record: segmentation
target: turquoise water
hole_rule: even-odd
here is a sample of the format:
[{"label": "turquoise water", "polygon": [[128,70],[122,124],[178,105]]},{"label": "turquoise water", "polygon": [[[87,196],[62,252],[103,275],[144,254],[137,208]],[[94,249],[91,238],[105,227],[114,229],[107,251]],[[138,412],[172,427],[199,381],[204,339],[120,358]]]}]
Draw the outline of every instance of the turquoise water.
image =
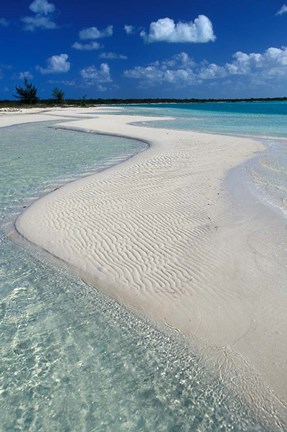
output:
[{"label": "turquoise water", "polygon": [[226,102],[184,103],[157,104],[149,105],[142,104],[138,105],[129,105],[133,109],[139,107],[140,109],[144,108],[161,109],[174,109],[178,111],[188,111],[193,112],[197,111],[204,112],[223,113],[252,114],[262,115],[266,114],[271,115],[287,115],[287,101],[275,101],[267,102],[260,101],[256,102]]},{"label": "turquoise water", "polygon": [[167,116],[175,118],[175,120],[162,121],[148,123],[155,127],[165,127],[173,129],[190,130],[201,132],[219,133],[262,136],[287,137],[287,102],[256,102],[254,103],[227,103],[163,104],[134,106],[129,109],[129,114],[138,114],[143,113],[147,116]]},{"label": "turquoise water", "polygon": [[171,334],[164,334],[147,322],[137,318],[125,309],[60,268],[56,268],[38,253],[24,248],[10,240],[5,233],[11,221],[31,200],[80,175],[101,169],[145,148],[143,144],[130,140],[52,129],[52,123],[40,123],[1,129],[0,144],[0,201],[1,205],[0,254],[0,322],[1,326],[0,389],[0,431],[6,431],[198,431],[270,431],[241,400],[232,394],[222,379],[210,375],[201,361],[182,340]]}]

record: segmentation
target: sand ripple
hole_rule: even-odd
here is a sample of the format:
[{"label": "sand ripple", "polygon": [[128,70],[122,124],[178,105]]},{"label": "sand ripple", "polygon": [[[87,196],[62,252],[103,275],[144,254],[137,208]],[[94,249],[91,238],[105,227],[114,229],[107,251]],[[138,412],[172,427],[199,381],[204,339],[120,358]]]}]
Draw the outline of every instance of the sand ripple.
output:
[{"label": "sand ripple", "polygon": [[[98,287],[142,313],[178,329],[188,335],[195,335],[213,344],[228,345],[242,354],[263,374],[269,384],[283,399],[287,393],[273,366],[277,358],[268,345],[271,337],[282,347],[287,324],[283,313],[286,303],[286,294],[276,299],[270,289],[275,280],[280,292],[286,274],[281,261],[273,262],[274,247],[264,247],[265,257],[260,256],[258,247],[264,239],[265,220],[261,220],[259,215],[240,213],[240,208],[231,207],[223,181],[227,171],[262,148],[257,142],[247,139],[138,127],[126,123],[143,119],[132,117],[103,115],[98,119],[72,121],[62,127],[122,135],[145,140],[153,145],[149,150],[118,166],[65,186],[36,202],[18,218],[16,225],[19,232],[31,241],[79,270],[80,274]],[[274,307],[281,321],[274,324]],[[274,268],[282,273],[274,278]],[[283,372],[287,377],[287,366],[281,366]],[[270,334],[266,337],[267,328]]]}]

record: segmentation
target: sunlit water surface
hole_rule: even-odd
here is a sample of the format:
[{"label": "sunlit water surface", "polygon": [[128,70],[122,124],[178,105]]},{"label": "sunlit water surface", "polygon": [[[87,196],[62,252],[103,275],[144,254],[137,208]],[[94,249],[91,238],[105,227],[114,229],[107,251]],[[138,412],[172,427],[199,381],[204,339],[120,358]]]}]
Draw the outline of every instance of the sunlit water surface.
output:
[{"label": "sunlit water surface", "polygon": [[0,146],[1,158],[0,163],[1,181],[0,185],[1,223],[0,276],[1,280],[0,301],[1,334],[0,383],[0,431],[6,431],[202,431],[258,431],[267,430],[247,407],[228,391],[221,380],[211,375],[185,344],[176,337],[161,332],[148,323],[139,319],[122,307],[71,275],[47,262],[38,252],[25,249],[8,238],[6,234],[8,225],[24,206],[37,197],[82,174],[93,172],[124,159],[145,148],[144,144],[130,140],[52,129],[52,123],[23,125],[1,129]]}]

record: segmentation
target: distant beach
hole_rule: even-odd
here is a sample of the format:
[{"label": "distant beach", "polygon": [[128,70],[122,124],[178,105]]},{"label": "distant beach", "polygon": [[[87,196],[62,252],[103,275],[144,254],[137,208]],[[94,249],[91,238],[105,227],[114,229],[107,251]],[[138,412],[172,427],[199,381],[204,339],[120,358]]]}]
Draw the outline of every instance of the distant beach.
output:
[{"label": "distant beach", "polygon": [[[287,236],[283,217],[275,214],[259,200],[253,197],[245,186],[241,165],[266,148],[259,140],[215,134],[148,127],[148,121],[164,121],[164,117],[144,117],[137,115],[113,115],[113,109],[78,109],[68,108],[41,112],[6,113],[0,116],[0,126],[58,119],[56,128],[125,137],[145,142],[150,147],[124,162],[108,169],[65,185],[36,201],[17,218],[15,225],[17,232],[30,242],[69,265],[80,277],[141,315],[174,329],[182,334],[218,349],[220,361],[233,362],[235,358],[242,358],[242,364],[248,364],[275,400],[284,418],[287,395],[286,334],[287,330],[286,257],[285,245]],[[239,373],[244,374],[244,368],[238,361]],[[143,123],[146,127],[140,127],[135,123]],[[259,404],[264,405],[265,394]]]}]

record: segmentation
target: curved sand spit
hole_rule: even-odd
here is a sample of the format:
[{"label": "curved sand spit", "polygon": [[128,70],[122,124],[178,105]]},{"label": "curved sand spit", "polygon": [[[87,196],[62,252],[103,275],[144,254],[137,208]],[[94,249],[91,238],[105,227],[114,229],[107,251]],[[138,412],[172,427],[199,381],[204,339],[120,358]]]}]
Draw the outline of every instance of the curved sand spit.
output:
[{"label": "curved sand spit", "polygon": [[[228,347],[241,355],[257,369],[264,380],[283,403],[287,400],[286,332],[287,328],[286,299],[286,270],[283,247],[286,235],[276,217],[269,219],[261,205],[251,206],[240,195],[231,197],[223,184],[227,171],[263,148],[258,142],[248,139],[142,127],[129,124],[143,119],[137,117],[104,115],[94,119],[72,121],[60,127],[120,135],[143,140],[152,145],[148,150],[113,168],[69,184],[37,201],[17,219],[16,228],[24,237],[78,269],[80,275],[101,289],[146,315],[178,329],[186,335],[194,335],[211,343]],[[66,110],[71,115],[77,115],[79,110]],[[63,111],[55,111],[54,115],[62,115]]]}]

